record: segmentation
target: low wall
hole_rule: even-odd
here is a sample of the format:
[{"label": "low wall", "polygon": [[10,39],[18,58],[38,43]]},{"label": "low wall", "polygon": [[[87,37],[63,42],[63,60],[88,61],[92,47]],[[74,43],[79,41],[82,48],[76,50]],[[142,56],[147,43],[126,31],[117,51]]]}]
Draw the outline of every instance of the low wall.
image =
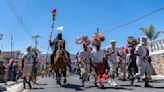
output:
[{"label": "low wall", "polygon": [[164,53],[159,53],[161,54],[155,54],[151,55],[153,68],[154,68],[157,75],[164,75]]}]

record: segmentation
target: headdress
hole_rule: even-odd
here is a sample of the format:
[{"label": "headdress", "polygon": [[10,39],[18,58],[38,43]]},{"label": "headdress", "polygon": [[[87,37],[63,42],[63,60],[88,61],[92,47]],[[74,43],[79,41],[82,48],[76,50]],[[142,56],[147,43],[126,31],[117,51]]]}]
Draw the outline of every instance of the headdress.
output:
[{"label": "headdress", "polygon": [[90,41],[88,37],[87,36],[83,36],[81,37],[76,39],[76,44],[78,44],[89,45],[90,43]]},{"label": "headdress", "polygon": [[102,42],[106,39],[105,38],[103,34],[98,32],[97,32],[93,35],[92,44],[94,46],[99,46],[101,43]]},{"label": "headdress", "polygon": [[138,43],[136,39],[134,37],[130,36],[129,38],[128,36],[128,44],[132,46],[136,46]]}]

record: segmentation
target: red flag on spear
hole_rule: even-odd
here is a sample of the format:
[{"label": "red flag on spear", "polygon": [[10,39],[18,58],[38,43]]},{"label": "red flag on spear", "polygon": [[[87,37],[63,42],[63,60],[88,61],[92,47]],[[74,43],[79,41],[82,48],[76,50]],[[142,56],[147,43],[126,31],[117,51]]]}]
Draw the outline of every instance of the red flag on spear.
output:
[{"label": "red flag on spear", "polygon": [[54,22],[56,14],[56,9],[52,9],[52,19]]},{"label": "red flag on spear", "polygon": [[52,9],[51,14],[52,12],[52,23],[50,31],[50,38],[51,40],[52,33],[54,26],[54,24],[56,13],[57,10],[56,9]]}]

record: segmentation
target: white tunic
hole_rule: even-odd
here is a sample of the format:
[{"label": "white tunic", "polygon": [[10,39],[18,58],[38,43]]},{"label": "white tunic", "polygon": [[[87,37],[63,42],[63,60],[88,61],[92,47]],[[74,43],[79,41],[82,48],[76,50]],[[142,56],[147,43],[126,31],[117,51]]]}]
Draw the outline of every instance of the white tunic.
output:
[{"label": "white tunic", "polygon": [[146,46],[143,46],[139,44],[136,48],[136,52],[138,52],[139,56],[137,56],[137,61],[145,61],[145,57],[148,57],[148,52],[147,54],[148,50],[147,52],[148,48],[147,50]]},{"label": "white tunic", "polygon": [[100,49],[98,52],[95,48],[92,52],[93,63],[103,63],[103,59],[105,58],[105,54],[103,50]]},{"label": "white tunic", "polygon": [[81,52],[80,50],[79,56],[78,56],[80,60],[81,61],[85,63],[89,63],[89,61],[92,57],[92,55],[90,51],[86,51],[82,50]]},{"label": "white tunic", "polygon": [[90,51],[85,51],[83,50],[79,52],[79,56],[77,57],[80,59],[81,65],[80,63],[81,76],[83,80],[87,81],[88,77],[89,79],[90,65],[90,60],[92,57],[92,55]]},{"label": "white tunic", "polygon": [[31,76],[33,63],[33,58],[32,58],[34,54],[32,53],[34,52],[30,52],[24,56],[27,57],[25,59],[23,72],[23,76]]},{"label": "white tunic", "polygon": [[148,50],[146,46],[138,45],[136,49],[137,53],[138,51],[139,56],[137,56],[137,60],[136,61],[138,68],[138,74],[137,72],[136,77],[138,77],[144,75],[146,71],[146,75],[149,80],[152,73],[152,69],[149,62],[144,58],[147,57],[148,57]]},{"label": "white tunic", "polygon": [[115,52],[113,53],[112,54],[108,56],[108,62],[114,63],[118,63],[118,60],[117,55],[119,50],[117,49],[119,48],[114,48],[114,49],[110,46],[106,48],[106,53],[108,53]]}]

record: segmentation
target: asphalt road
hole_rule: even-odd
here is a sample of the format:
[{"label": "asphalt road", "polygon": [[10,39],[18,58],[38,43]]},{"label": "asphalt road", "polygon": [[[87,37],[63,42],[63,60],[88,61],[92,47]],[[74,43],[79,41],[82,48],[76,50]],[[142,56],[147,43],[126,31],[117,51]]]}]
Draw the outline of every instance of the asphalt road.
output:
[{"label": "asphalt road", "polygon": [[112,86],[107,83],[105,83],[105,88],[103,89],[99,89],[101,88],[94,87],[93,82],[91,83],[87,83],[85,88],[81,87],[81,84],[79,78],[76,76],[71,76],[73,77],[69,77],[68,80],[67,84],[62,87],[58,87],[56,84],[55,79],[49,78],[45,78],[41,80],[40,80],[38,85],[33,85],[33,89],[29,90],[29,89],[24,90],[24,92],[164,92],[164,80],[155,80],[149,84],[153,85],[153,88],[145,88],[144,86],[144,82],[139,82],[135,83],[135,85],[134,86],[130,86],[130,82],[128,81],[123,81],[117,80],[118,87],[116,87]]}]

